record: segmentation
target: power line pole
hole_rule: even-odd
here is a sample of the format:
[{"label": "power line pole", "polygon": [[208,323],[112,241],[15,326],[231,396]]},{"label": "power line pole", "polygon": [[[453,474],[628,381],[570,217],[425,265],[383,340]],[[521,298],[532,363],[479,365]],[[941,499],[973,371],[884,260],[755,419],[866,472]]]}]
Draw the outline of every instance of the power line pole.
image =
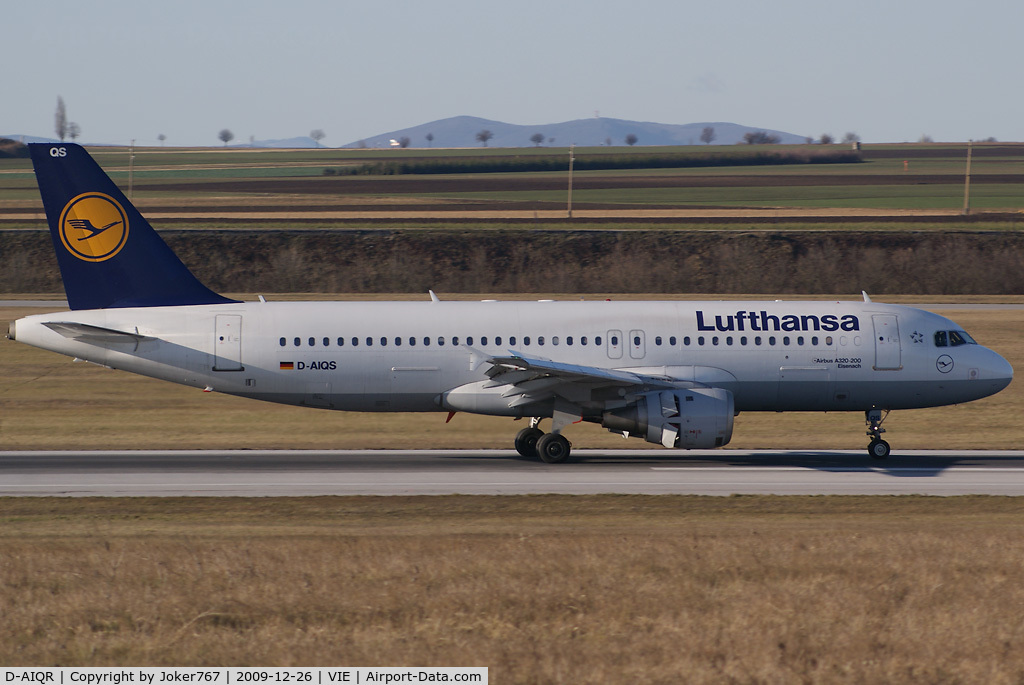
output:
[{"label": "power line pole", "polygon": [[569,151],[569,162],[568,185],[568,195],[567,218],[572,219],[572,201],[573,179],[574,155],[574,144],[571,144]]},{"label": "power line pole", "polygon": [[967,148],[967,156],[965,180],[963,214],[966,215],[970,212],[969,196],[970,188],[970,181],[973,141],[969,140]]}]

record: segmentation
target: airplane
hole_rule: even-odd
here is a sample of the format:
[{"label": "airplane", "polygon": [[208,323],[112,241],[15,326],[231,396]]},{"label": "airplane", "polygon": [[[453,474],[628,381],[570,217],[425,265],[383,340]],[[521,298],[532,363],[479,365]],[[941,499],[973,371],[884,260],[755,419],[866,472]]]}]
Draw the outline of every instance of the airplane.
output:
[{"label": "airplane", "polygon": [[[9,339],[109,367],[211,391],[279,403],[345,411],[428,412],[467,412],[530,420],[513,441],[519,454],[549,463],[565,462],[572,450],[563,429],[583,421],[669,448],[717,448],[730,443],[736,415],[744,411],[853,411],[865,414],[869,456],[883,460],[891,453],[881,424],[891,410],[959,404],[992,395],[1010,385],[1014,370],[1002,356],[978,343],[952,320],[921,309],[874,302],[865,293],[860,301],[442,301],[431,291],[429,300],[386,302],[265,302],[241,302],[212,292],[193,275],[95,161],[80,145],[39,143],[29,147],[71,311],[29,316],[10,323]],[[71,240],[82,221],[107,228],[83,240]]]}]

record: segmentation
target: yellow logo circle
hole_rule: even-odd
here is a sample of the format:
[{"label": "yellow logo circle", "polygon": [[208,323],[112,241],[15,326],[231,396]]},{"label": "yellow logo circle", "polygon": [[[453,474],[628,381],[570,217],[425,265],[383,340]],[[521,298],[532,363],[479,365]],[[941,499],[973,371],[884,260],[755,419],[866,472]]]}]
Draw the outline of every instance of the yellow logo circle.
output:
[{"label": "yellow logo circle", "polygon": [[60,220],[60,236],[63,244],[70,253],[82,260],[96,262],[107,260],[117,254],[126,243],[129,227],[125,211],[118,202],[106,194],[92,192],[81,194],[69,201],[62,212]]}]

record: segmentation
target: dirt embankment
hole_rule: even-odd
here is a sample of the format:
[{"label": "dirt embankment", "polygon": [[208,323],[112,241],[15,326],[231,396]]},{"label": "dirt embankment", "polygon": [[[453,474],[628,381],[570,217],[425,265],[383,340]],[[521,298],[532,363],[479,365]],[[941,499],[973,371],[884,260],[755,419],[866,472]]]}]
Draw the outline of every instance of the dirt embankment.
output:
[{"label": "dirt embankment", "polygon": [[[198,277],[216,291],[233,292],[425,292],[428,288],[448,292],[558,292],[571,293],[616,292],[816,293],[849,292],[936,294],[1024,294],[1024,235],[1014,233],[788,232],[543,231],[511,229],[502,231],[329,230],[325,231],[162,231],[164,238]],[[62,292],[50,237],[44,232],[0,232],[0,292]]]}]

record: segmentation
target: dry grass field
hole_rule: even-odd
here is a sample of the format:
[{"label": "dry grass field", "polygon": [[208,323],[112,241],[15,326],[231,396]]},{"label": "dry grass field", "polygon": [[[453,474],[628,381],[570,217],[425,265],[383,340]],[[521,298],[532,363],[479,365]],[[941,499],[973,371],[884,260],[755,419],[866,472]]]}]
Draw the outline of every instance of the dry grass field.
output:
[{"label": "dry grass field", "polygon": [[[328,449],[335,448],[511,448],[513,435],[523,425],[508,419],[460,414],[445,425],[445,413],[417,414],[344,413],[285,406],[208,393],[82,363],[73,363],[70,358],[0,339],[0,449],[49,449],[290,448]],[[896,412],[886,421],[887,436],[895,450],[918,448],[973,448],[1020,449],[1024,444],[1024,385],[1017,381],[999,395],[966,405]],[[738,416],[731,448],[860,449],[866,445],[862,415],[854,413],[745,413]],[[1018,311],[957,310],[941,312],[958,322],[980,342],[1002,353],[1018,369],[1024,368],[1024,316]],[[568,427],[566,434],[578,448],[655,447],[638,440],[625,440],[589,423]],[[6,330],[6,321],[35,311],[22,308],[0,309],[0,325]]]},{"label": "dry grass field", "polygon": [[1015,498],[532,497],[0,500],[0,664],[9,665],[486,665],[496,683],[1020,683],[1024,678],[1023,500]]}]

